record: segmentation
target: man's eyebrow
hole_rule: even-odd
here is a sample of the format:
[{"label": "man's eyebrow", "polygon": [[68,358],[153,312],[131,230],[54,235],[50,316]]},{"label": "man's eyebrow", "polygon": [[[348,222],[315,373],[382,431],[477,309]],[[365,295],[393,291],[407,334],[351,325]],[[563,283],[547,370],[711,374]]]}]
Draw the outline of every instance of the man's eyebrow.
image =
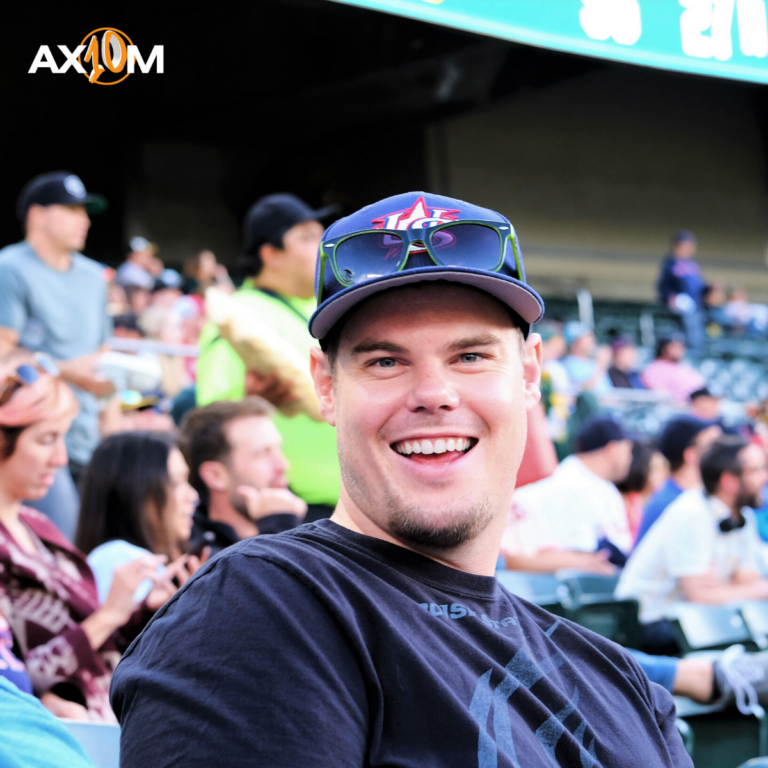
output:
[{"label": "man's eyebrow", "polygon": [[391,341],[381,340],[366,339],[355,346],[351,351],[351,357],[354,357],[365,354],[378,351],[387,352],[394,354],[404,354],[407,349]]},{"label": "man's eyebrow", "polygon": [[453,342],[449,345],[448,350],[452,352],[474,347],[485,347],[495,345],[502,344],[502,340],[497,336],[491,333],[486,333],[475,336],[471,336],[459,339]]}]

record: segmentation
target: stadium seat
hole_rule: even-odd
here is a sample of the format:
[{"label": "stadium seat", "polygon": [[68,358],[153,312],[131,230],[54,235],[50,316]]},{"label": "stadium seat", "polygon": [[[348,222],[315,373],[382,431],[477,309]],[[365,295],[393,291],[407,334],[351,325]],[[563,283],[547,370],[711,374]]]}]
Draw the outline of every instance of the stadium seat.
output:
[{"label": "stadium seat", "polygon": [[739,610],[753,640],[760,650],[764,650],[768,649],[768,601],[744,601],[738,604]]},{"label": "stadium seat", "polygon": [[736,643],[743,643],[748,649],[755,650],[756,645],[737,606],[729,605],[709,605],[685,602],[673,604],[667,611],[666,617],[671,621],[676,637],[684,654],[696,651],[722,649]]},{"label": "stadium seat", "polygon": [[687,753],[692,757],[694,749],[694,734],[692,729],[686,721],[678,717],[676,720],[676,727],[681,736]]},{"label": "stadium seat", "polygon": [[504,587],[514,594],[549,611],[557,616],[566,616],[566,611],[570,603],[570,594],[567,587],[553,574],[534,573],[510,570],[497,571],[497,579]]},{"label": "stadium seat", "polygon": [[97,768],[119,768],[120,740],[120,726],[63,719],[59,721],[67,728],[70,733],[83,747]]},{"label": "stadium seat", "polygon": [[569,588],[574,599],[580,599],[584,596],[588,595],[595,596],[612,596],[618,582],[618,576],[605,576],[588,573],[568,571],[569,572],[561,572],[558,574],[561,579]]},{"label": "stadium seat", "polygon": [[738,768],[768,768],[768,757],[758,757],[749,760],[741,764]]}]

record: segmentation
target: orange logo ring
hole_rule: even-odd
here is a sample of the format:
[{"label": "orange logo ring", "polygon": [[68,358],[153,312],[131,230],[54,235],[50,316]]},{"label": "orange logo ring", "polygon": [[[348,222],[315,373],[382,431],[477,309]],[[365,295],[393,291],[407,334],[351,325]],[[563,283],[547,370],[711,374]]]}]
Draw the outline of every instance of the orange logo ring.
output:
[{"label": "orange logo ring", "polygon": [[[81,42],[80,45],[84,45],[87,39],[92,35],[100,31],[111,31],[118,34],[128,41],[128,44],[132,46],[133,44],[132,40],[123,32],[113,27],[105,27],[93,30],[86,35]],[[122,78],[113,82],[101,82],[97,79],[94,84],[109,86],[117,84],[125,80],[131,73],[127,72]],[[78,61],[82,67],[81,55],[78,56]],[[84,75],[88,78],[90,78],[89,72],[85,72]]]}]

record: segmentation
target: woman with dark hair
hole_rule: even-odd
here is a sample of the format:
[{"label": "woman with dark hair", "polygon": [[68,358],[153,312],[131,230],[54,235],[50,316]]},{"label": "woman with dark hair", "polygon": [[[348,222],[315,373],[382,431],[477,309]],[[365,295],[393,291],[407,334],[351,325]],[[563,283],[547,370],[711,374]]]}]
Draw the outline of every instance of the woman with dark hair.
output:
[{"label": "woman with dark hair", "polygon": [[[116,722],[107,698],[111,674],[121,654],[157,608],[173,593],[174,568],[169,567],[161,578],[156,571],[162,558],[151,556],[135,560],[115,570],[113,584],[102,606],[99,602],[94,578],[83,554],[70,543],[49,519],[23,505],[23,500],[43,498],[53,483],[56,471],[68,462],[64,439],[78,408],[74,394],[58,376],[53,362],[46,358],[24,358],[16,354],[0,360],[0,612],[6,619],[26,666],[35,693],[53,713],[63,717]],[[148,578],[156,585],[140,606],[134,603],[135,588]]]},{"label": "woman with dark hair", "polygon": [[646,440],[635,440],[632,447],[632,459],[627,476],[624,480],[615,483],[623,498],[632,539],[634,544],[642,519],[644,506],[652,494],[664,484],[669,474],[669,466],[667,461],[657,448]]},{"label": "woman with dark hair", "polygon": [[[177,575],[183,580],[200,565],[198,559],[185,557],[192,528],[192,517],[198,498],[197,493],[188,482],[188,470],[185,460],[169,434],[157,432],[125,432],[106,437],[94,453],[82,484],[80,514],[76,545],[86,554],[95,577],[100,600],[107,599],[116,566],[150,555],[163,555],[173,562],[186,564]],[[152,583],[148,581],[140,585],[135,596],[136,601],[142,601],[151,590]]]}]

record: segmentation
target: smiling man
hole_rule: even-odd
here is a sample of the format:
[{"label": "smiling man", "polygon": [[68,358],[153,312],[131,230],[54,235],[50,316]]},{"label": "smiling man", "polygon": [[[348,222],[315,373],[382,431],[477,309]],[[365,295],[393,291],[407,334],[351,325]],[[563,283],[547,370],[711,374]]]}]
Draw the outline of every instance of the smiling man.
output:
[{"label": "smiling man", "polygon": [[342,479],[341,499],[332,518],[271,537],[241,542],[210,562],[159,612],[116,670],[111,699],[122,725],[121,765],[174,765],[365,766],[527,766],[690,766],[674,724],[674,706],[667,692],[649,683],[635,662],[618,646],[509,594],[493,576],[526,436],[526,415],[539,399],[540,338],[529,330],[544,310],[540,297],[527,285],[512,225],[501,215],[458,200],[411,192],[379,202],[334,224],[322,237],[317,274],[318,307],[309,326],[323,348],[312,351],[312,370],[324,417],[336,427]]}]

